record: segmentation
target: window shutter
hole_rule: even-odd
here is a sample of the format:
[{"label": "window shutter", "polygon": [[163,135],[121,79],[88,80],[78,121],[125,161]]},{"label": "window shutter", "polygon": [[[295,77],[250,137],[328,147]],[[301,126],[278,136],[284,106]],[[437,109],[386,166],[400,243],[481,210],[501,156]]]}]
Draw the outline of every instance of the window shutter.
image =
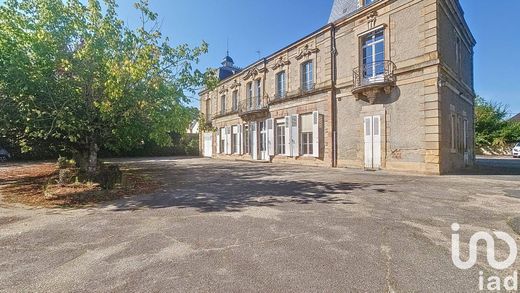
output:
[{"label": "window shutter", "polygon": [[257,143],[258,139],[257,130],[257,123],[255,122],[251,122],[250,127],[250,150],[251,156],[253,160],[257,160],[258,158],[258,148]]},{"label": "window shutter", "polygon": [[299,116],[300,115],[296,114],[291,116],[290,126],[291,130],[291,156],[295,157],[299,156]]},{"label": "window shutter", "polygon": [[240,124],[238,126],[237,140],[238,138],[238,152],[241,156],[243,153],[243,140],[242,136],[243,132],[243,126],[244,125]]},{"label": "window shutter", "polygon": [[221,150],[220,149],[220,130],[217,131],[216,139],[217,143],[216,144],[217,150],[217,154],[220,154]]},{"label": "window shutter", "polygon": [[291,122],[291,116],[285,116],[285,155],[289,157],[292,156],[291,147],[291,126],[290,128]]},{"label": "window shutter", "polygon": [[232,143],[231,134],[231,126],[227,126],[229,127],[226,127],[226,142],[227,154],[231,154],[232,153],[231,148]]},{"label": "window shutter", "polygon": [[271,118],[266,120],[267,126],[267,147],[268,155],[270,156],[274,156],[275,152],[275,144],[274,125],[274,120]]},{"label": "window shutter", "polygon": [[319,113],[320,112],[316,111],[312,113],[313,125],[313,156],[317,158],[320,154],[320,148],[319,141],[320,137],[319,124]]}]

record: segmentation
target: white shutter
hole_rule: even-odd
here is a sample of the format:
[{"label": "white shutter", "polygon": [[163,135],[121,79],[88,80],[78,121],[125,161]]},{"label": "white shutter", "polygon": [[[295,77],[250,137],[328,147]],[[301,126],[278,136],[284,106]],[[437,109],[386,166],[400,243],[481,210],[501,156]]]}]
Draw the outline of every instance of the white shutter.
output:
[{"label": "white shutter", "polygon": [[257,126],[257,122],[251,122],[250,127],[250,134],[251,138],[250,143],[250,152],[253,160],[258,160],[258,147],[257,143],[258,141]]},{"label": "white shutter", "polygon": [[296,114],[295,115],[291,115],[291,134],[292,152],[292,156],[294,157],[298,157],[299,155],[299,116],[300,115]]},{"label": "white shutter", "polygon": [[227,154],[231,154],[232,152],[232,145],[231,130],[231,126],[227,126],[229,127],[226,127],[226,142]]},{"label": "white shutter", "polygon": [[220,154],[221,150],[220,149],[220,136],[221,138],[220,134],[221,130],[219,129],[217,132],[216,139],[217,143],[216,144],[217,154]]},{"label": "white shutter", "polygon": [[312,115],[313,123],[313,156],[315,157],[319,157],[320,153],[320,148],[319,141],[320,137],[319,124],[319,115],[318,111],[314,111]]},{"label": "white shutter", "polygon": [[271,118],[266,120],[267,128],[267,147],[268,155],[270,156],[274,156],[275,152],[275,144],[274,125],[274,119]]},{"label": "white shutter", "polygon": [[285,119],[285,144],[286,144],[285,148],[285,152],[286,156],[292,156],[291,147],[291,126],[290,128],[291,122],[291,116],[286,116]]},{"label": "white shutter", "polygon": [[238,151],[241,156],[243,153],[243,140],[242,136],[243,132],[243,126],[244,125],[240,124],[238,126],[238,131],[237,135],[238,139]]}]

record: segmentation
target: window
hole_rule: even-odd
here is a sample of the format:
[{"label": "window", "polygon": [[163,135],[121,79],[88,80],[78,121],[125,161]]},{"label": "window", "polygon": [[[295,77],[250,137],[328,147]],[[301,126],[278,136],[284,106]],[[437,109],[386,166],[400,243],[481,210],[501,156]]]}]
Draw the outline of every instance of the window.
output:
[{"label": "window", "polygon": [[211,100],[209,99],[205,101],[205,108],[206,120],[210,120],[211,110]]},{"label": "window", "polygon": [[267,151],[267,137],[266,122],[262,121],[263,122],[259,122],[260,136],[260,151],[263,152]]},{"label": "window", "polygon": [[237,154],[239,153],[239,141],[238,130],[238,126],[232,126],[232,135],[231,133],[232,139],[232,153]]},{"label": "window", "polygon": [[255,81],[255,85],[256,93],[255,91],[256,97],[256,105],[254,106],[260,106],[261,102],[262,92],[261,79],[259,79]]},{"label": "window", "polygon": [[450,117],[450,121],[451,139],[451,151],[454,152],[455,152],[456,148],[456,116],[453,112]]},{"label": "window", "polygon": [[224,94],[221,98],[221,114],[225,114],[226,112],[226,97]]},{"label": "window", "polygon": [[457,69],[459,74],[462,73],[462,55],[461,44],[461,40],[457,35],[456,40],[456,45],[455,49],[456,57],[456,63]]},{"label": "window", "polygon": [[252,82],[248,82],[246,88],[247,88],[247,92],[248,106],[250,109],[253,105],[253,84]]},{"label": "window", "polygon": [[232,95],[232,109],[233,111],[237,111],[238,109],[238,90],[235,90]]},{"label": "window", "polygon": [[282,119],[276,122],[276,150],[276,154],[279,155],[285,155],[286,153],[286,149],[285,151],[286,146],[285,127],[285,121],[286,120]]},{"label": "window", "polygon": [[377,31],[370,33],[363,38],[362,43],[362,53],[363,77],[364,79],[373,80],[380,76],[384,75],[384,61],[385,57],[384,36],[384,30],[377,30]]},{"label": "window", "polygon": [[304,91],[308,91],[312,90],[313,86],[313,65],[312,61],[309,61],[302,64],[302,70],[301,68],[302,76],[302,80],[301,78],[302,84],[302,90]]},{"label": "window", "polygon": [[371,4],[377,0],[364,0],[364,5],[367,6]]},{"label": "window", "polygon": [[250,153],[249,146],[250,139],[249,134],[249,127],[248,125],[244,125],[243,138],[244,148],[244,152],[245,154],[249,154]]},{"label": "window", "polygon": [[280,98],[285,97],[286,90],[285,87],[285,79],[286,81],[285,71],[281,71],[283,72],[279,72],[276,76],[276,97]]},{"label": "window", "polygon": [[313,123],[312,114],[308,114],[306,115],[302,115],[301,118],[301,132],[300,136],[301,146],[301,154],[304,155],[313,155]]},{"label": "window", "polygon": [[226,133],[225,128],[221,128],[220,131],[220,149],[219,149],[221,154],[224,153],[225,153],[225,147],[226,137]]}]

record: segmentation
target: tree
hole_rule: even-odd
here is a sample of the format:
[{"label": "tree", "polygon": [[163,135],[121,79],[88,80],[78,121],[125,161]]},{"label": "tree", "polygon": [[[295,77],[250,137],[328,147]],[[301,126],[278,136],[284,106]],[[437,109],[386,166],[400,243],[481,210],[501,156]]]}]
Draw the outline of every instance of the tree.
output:
[{"label": "tree", "polygon": [[503,147],[510,143],[515,142],[520,140],[520,123],[506,120],[508,107],[504,105],[484,100],[482,97],[477,97],[475,109],[476,120],[476,124],[475,128],[476,132],[476,143],[478,147]]},{"label": "tree", "polygon": [[117,17],[115,0],[104,0],[103,5],[97,0],[89,0],[84,4],[78,0],[7,0],[0,8],[0,135],[13,139],[27,152],[35,145],[46,143],[53,148],[74,153],[81,168],[91,175],[97,171],[97,154],[101,146],[114,151],[131,149],[145,140],[152,140],[161,145],[172,144],[170,133],[184,131],[193,118],[193,109],[187,108],[188,96],[207,82],[214,83],[214,76],[192,69],[202,55],[208,51],[206,42],[195,48],[187,45],[170,46],[168,38],[162,37],[157,20],[158,15],[150,10],[147,0],[141,0],[134,5],[141,15],[141,23],[137,29],[131,29]]}]

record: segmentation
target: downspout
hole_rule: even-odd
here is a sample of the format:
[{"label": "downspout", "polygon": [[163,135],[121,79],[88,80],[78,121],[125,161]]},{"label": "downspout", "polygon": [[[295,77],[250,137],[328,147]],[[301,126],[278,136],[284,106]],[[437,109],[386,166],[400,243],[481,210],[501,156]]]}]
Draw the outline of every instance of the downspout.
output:
[{"label": "downspout", "polygon": [[331,110],[332,134],[332,167],[337,167],[337,132],[337,109],[336,86],[336,75],[337,61],[336,57],[337,53],[336,42],[336,28],[334,24],[335,23],[331,23],[331,80],[332,78],[331,87],[331,104],[332,112]]}]

